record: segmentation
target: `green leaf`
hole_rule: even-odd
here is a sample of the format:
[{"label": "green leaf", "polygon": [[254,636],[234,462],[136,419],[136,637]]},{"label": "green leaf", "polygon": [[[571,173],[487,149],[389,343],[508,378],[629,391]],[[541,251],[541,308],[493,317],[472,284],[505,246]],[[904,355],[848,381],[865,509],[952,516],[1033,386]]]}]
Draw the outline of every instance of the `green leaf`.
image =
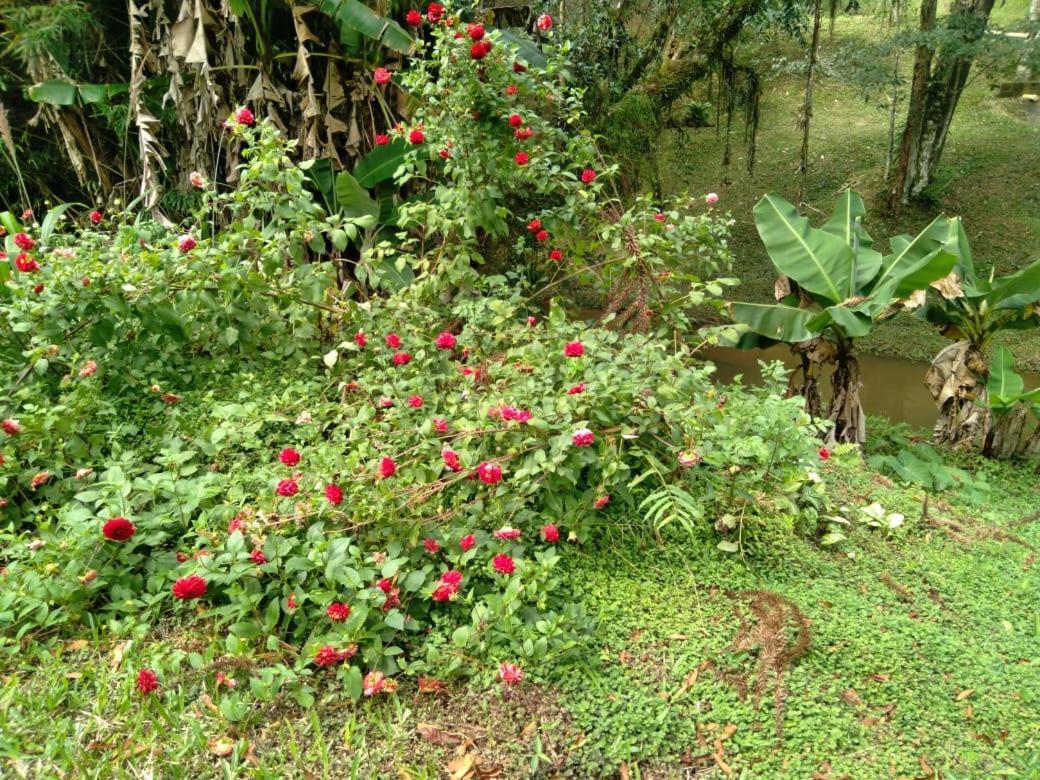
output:
[{"label": "green leaf", "polygon": [[461,648],[466,646],[471,640],[473,633],[471,626],[460,626],[452,633],[452,641],[455,646]]},{"label": "green leaf", "polygon": [[817,316],[817,312],[778,304],[774,305],[734,302],[729,307],[730,315],[734,321],[745,324],[756,333],[778,341],[791,342],[803,341],[812,338],[816,335],[808,325]]},{"label": "green leaf", "polygon": [[[890,241],[894,252],[883,259],[881,271],[874,280],[872,289],[877,290],[887,285],[894,287],[891,282],[901,280],[909,273],[920,268],[923,260],[936,253],[941,248],[948,233],[948,225],[945,217],[938,217],[915,237],[901,236],[893,237]],[[943,274],[932,277],[931,281],[940,278]]]},{"label": "green leaf", "polygon": [[332,213],[337,211],[337,204],[336,177],[332,163],[329,159],[315,159],[310,161],[310,165],[304,168],[305,174],[322,197],[328,212]]},{"label": "green leaf", "polygon": [[74,205],[83,205],[76,203],[63,203],[49,210],[45,216],[41,224],[40,235],[40,242],[45,248],[49,243],[52,235],[62,214]]},{"label": "green leaf", "polygon": [[403,630],[405,624],[404,615],[400,612],[396,610],[392,610],[385,618],[384,621],[385,625],[396,630]]},{"label": "green leaf", "polygon": [[363,688],[362,683],[362,675],[360,669],[355,666],[351,666],[346,671],[344,675],[344,687],[349,696],[355,701],[361,698]]},{"label": "green leaf", "polygon": [[335,23],[340,32],[341,42],[351,49],[356,42],[355,33],[359,33],[388,47],[405,54],[410,54],[414,49],[415,41],[407,31],[394,21],[378,14],[359,0],[318,0],[317,7]]},{"label": "green leaf", "polygon": [[796,208],[778,195],[768,193],[754,207],[756,227],[773,263],[782,273],[795,280],[805,290],[823,296],[833,303],[839,303],[851,294],[850,280],[853,256],[851,248],[838,236],[810,227],[808,219],[799,215]]},{"label": "green leaf", "polygon": [[27,91],[28,96],[32,101],[61,106],[75,105],[77,93],[76,85],[72,82],[60,80],[48,80],[30,86]]},{"label": "green leaf", "polygon": [[366,188],[370,188],[386,180],[391,179],[396,171],[401,165],[409,147],[403,139],[396,139],[387,145],[374,147],[355,167],[354,176],[359,184]]},{"label": "green leaf", "polygon": [[992,291],[986,296],[986,300],[992,308],[1007,310],[1021,308],[1040,299],[1040,259],[1012,274],[1002,277],[994,283]]},{"label": "green leaf", "polygon": [[355,218],[366,216],[374,218],[378,215],[379,209],[378,204],[350,173],[343,171],[336,176],[336,200],[340,210],[346,217]]},{"label": "green leaf", "polygon": [[1024,379],[1013,370],[1013,355],[1005,346],[999,346],[996,350],[990,367],[990,371],[987,383],[987,394],[990,407],[995,408],[1006,408],[1017,402],[1023,394],[1024,388]]},{"label": "green leaf", "polygon": [[516,48],[518,58],[530,66],[539,69],[545,69],[548,63],[548,59],[535,42],[527,37],[505,29],[498,29],[500,39],[505,43]]}]

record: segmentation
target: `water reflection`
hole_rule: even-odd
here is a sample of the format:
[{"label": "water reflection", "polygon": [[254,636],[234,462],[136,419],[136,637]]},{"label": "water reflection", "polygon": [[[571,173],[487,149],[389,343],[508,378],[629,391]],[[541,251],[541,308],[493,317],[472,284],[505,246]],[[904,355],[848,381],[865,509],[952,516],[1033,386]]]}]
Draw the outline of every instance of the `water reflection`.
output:
[{"label": "water reflection", "polygon": [[[926,364],[894,358],[859,354],[863,386],[860,397],[867,414],[883,415],[894,421],[904,422],[916,427],[931,428],[937,417],[936,407],[924,383]],[[716,364],[718,377],[723,381],[730,381],[738,374],[743,375],[746,383],[761,383],[758,360],[770,361],[779,360],[791,369],[797,365],[797,360],[786,346],[778,345],[766,349],[754,350],[741,350],[725,348],[710,348],[702,350],[700,354]],[[829,376],[819,384],[825,401],[830,397]],[[1026,387],[1040,386],[1040,376],[1025,375]]]}]

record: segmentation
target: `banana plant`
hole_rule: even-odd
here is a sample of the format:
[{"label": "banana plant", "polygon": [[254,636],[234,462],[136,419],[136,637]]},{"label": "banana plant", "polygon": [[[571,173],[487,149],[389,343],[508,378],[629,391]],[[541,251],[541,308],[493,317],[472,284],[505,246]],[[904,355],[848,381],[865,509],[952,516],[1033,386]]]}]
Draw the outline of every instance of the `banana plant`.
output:
[{"label": "banana plant", "polygon": [[1026,436],[1027,411],[1032,411],[1033,416],[1040,420],[1040,388],[1026,390],[1024,379],[1014,371],[1012,352],[1002,346],[996,349],[986,385],[986,404],[992,416],[983,441],[983,454],[989,457],[1007,458],[1019,454],[1034,456],[1040,455],[1040,427],[1034,430],[1031,436]]},{"label": "banana plant", "polygon": [[[833,423],[827,434],[828,441],[862,443],[866,437],[865,419],[860,401],[860,372],[854,349],[855,340],[867,335],[876,323],[897,313],[899,301],[948,274],[957,259],[943,247],[948,235],[947,219],[939,217],[915,236],[898,235],[889,240],[890,252],[883,255],[863,226],[866,211],[861,197],[849,189],[843,193],[833,214],[821,228],[813,228],[792,204],[775,194],[765,195],[754,207],[755,226],[779,275],[775,289],[776,304],[730,303],[730,316],[748,329],[737,344],[745,349],[787,342],[802,363],[791,378],[790,393],[804,396],[807,410],[815,417],[824,417]],[[825,413],[821,413],[819,381],[825,366],[834,365],[831,377],[832,394]]]},{"label": "banana plant", "polygon": [[1000,331],[1040,327],[1040,259],[1014,273],[997,278],[992,270],[988,277],[979,277],[961,219],[951,219],[946,249],[958,259],[949,275],[915,294],[907,306],[916,309],[917,316],[937,326],[942,334],[954,342],[942,350],[933,361],[925,380],[939,409],[939,417],[934,432],[935,441],[963,447],[984,444],[988,431],[986,391],[990,368],[986,355],[990,340]]}]

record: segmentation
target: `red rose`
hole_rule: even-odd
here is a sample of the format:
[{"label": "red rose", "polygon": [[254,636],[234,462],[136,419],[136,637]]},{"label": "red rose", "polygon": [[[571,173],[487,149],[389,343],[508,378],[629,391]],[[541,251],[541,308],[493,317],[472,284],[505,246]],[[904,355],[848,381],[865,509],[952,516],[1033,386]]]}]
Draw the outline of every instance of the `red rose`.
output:
[{"label": "red rose", "polygon": [[398,366],[405,365],[411,361],[412,357],[409,353],[401,351],[394,353],[392,357],[392,363]]},{"label": "red rose", "polygon": [[603,495],[596,498],[594,502],[594,507],[597,509],[601,509],[609,503],[610,499],[610,495]]},{"label": "red rose", "polygon": [[831,454],[827,447],[820,447],[818,451],[818,455],[821,460],[827,460],[830,458]]},{"label": "red rose", "polygon": [[533,136],[533,130],[529,127],[523,127],[517,128],[514,132],[514,136],[517,140],[522,141],[527,140]]},{"label": "red rose", "polygon": [[513,63],[513,71],[516,73],[523,73],[527,71],[527,66],[522,63],[518,61]]},{"label": "red rose", "polygon": [[539,30],[543,32],[548,32],[551,28],[553,24],[552,17],[548,14],[541,14],[537,19],[536,24]]},{"label": "red rose", "polygon": [[291,497],[297,494],[298,490],[298,485],[295,480],[290,478],[279,481],[276,487],[276,495],[284,497]]},{"label": "red rose", "polygon": [[547,542],[554,543],[559,541],[559,530],[554,524],[550,523],[542,527],[541,532],[543,539]]},{"label": "red rose", "polygon": [[119,516],[111,519],[104,523],[102,530],[103,535],[109,540],[122,542],[130,539],[134,536],[136,529],[133,523],[126,518]]},{"label": "red rose", "polygon": [[444,418],[436,417],[433,420],[434,427],[436,432],[441,433],[448,433],[448,422]]},{"label": "red rose", "polygon": [[482,60],[488,54],[488,50],[482,42],[476,42],[471,45],[470,50],[470,55],[473,60]]},{"label": "red rose", "polygon": [[519,166],[526,166],[529,162],[529,155],[523,151],[518,151],[514,157],[515,163]]},{"label": "red rose", "polygon": [[330,666],[339,662],[344,659],[343,655],[335,650],[331,645],[325,645],[317,651],[315,658],[315,664],[322,667]]},{"label": "red rose", "polygon": [[379,467],[379,473],[382,478],[388,478],[396,474],[397,466],[394,460],[389,457],[383,457],[380,462]]},{"label": "red rose", "polygon": [[408,405],[413,408],[421,408],[424,402],[423,396],[419,395],[411,395],[407,400]]},{"label": "red rose", "polygon": [[593,182],[597,178],[597,174],[594,170],[590,168],[586,168],[581,175],[581,181],[586,184]]},{"label": "red rose", "polygon": [[586,447],[591,446],[594,442],[594,435],[592,431],[587,428],[578,428],[572,435],[572,442],[575,447]]},{"label": "red rose", "polygon": [[324,493],[326,498],[331,505],[338,506],[342,503],[344,497],[343,490],[338,486],[334,484],[328,484],[325,488]]},{"label": "red rose", "polygon": [[102,221],[102,216],[101,212],[97,210],[93,210],[90,214],[89,217],[92,223],[97,224]]},{"label": "red rose", "polygon": [[544,243],[549,237],[548,231],[544,230],[539,230],[535,235],[535,240],[540,243]]},{"label": "red rose", "polygon": [[390,143],[390,139],[389,135],[385,134],[375,134],[375,146],[384,146]]},{"label": "red rose", "polygon": [[502,482],[502,470],[500,465],[490,462],[482,462],[477,469],[477,474],[480,480],[486,484],[492,485]]},{"label": "red rose", "polygon": [[456,345],[457,341],[456,337],[451,332],[445,331],[436,336],[435,345],[438,349],[449,350],[453,349]]},{"label": "red rose", "polygon": [[582,342],[578,341],[574,341],[566,344],[564,348],[564,355],[567,357],[581,357],[584,353],[584,346]]},{"label": "red rose", "polygon": [[394,349],[398,349],[401,345],[401,339],[396,333],[392,332],[385,336],[385,342],[388,348]]},{"label": "red rose", "polygon": [[367,338],[363,331],[358,331],[354,336],[354,341],[358,347],[363,349],[366,345],[367,341]]},{"label": "red rose", "polygon": [[473,548],[476,542],[474,534],[468,534],[459,540],[459,546],[462,551],[465,552]]},{"label": "red rose", "polygon": [[441,582],[457,589],[460,585],[463,578],[462,573],[456,570],[450,570],[443,573],[441,577]]},{"label": "red rose", "polygon": [[557,248],[553,248],[549,253],[549,258],[554,261],[559,262],[563,260],[563,254],[561,250]]},{"label": "red rose", "polygon": [[173,596],[179,600],[191,600],[200,598],[205,595],[207,588],[207,584],[205,579],[198,575],[192,575],[178,579],[173,585],[172,590]]},{"label": "red rose", "polygon": [[513,574],[515,571],[515,562],[509,555],[502,553],[493,557],[493,568],[499,573],[509,575]]},{"label": "red rose", "polygon": [[373,77],[376,83],[380,85],[386,85],[392,80],[392,76],[389,70],[383,67],[377,67],[373,72]]},{"label": "red rose", "polygon": [[483,25],[478,23],[473,23],[468,25],[467,32],[472,41],[479,41],[483,39],[485,35],[485,29]]},{"label": "red rose", "polygon": [[18,435],[21,431],[20,423],[17,419],[7,418],[0,422],[0,426],[7,435],[12,437]]},{"label": "red rose", "polygon": [[441,3],[433,2],[427,5],[426,15],[427,19],[431,24],[435,24],[441,20],[444,11],[444,7]]},{"label": "red rose", "polygon": [[19,232],[14,235],[13,240],[17,247],[26,252],[32,251],[36,245],[36,241],[24,232]]},{"label": "red rose", "polygon": [[146,668],[141,668],[137,674],[136,688],[141,695],[147,695],[156,691],[159,687],[157,676],[153,670]]},{"label": "red rose", "polygon": [[300,462],[301,456],[294,448],[284,448],[279,454],[279,460],[285,465],[290,467],[295,466]]},{"label": "red rose", "polygon": [[431,538],[427,538],[423,540],[423,545],[426,551],[430,554],[435,554],[440,551],[441,547],[439,543],[435,539]]},{"label": "red rose", "polygon": [[515,85],[509,84],[506,89],[506,94],[510,96],[514,96],[518,91]]},{"label": "red rose", "polygon": [[446,467],[454,472],[458,472],[463,468],[459,458],[458,453],[449,447],[442,448],[442,459]]},{"label": "red rose", "polygon": [[528,223],[527,228],[530,232],[534,233],[542,229],[542,224],[539,218],[534,218]]},{"label": "red rose", "polygon": [[329,605],[326,611],[327,616],[334,622],[344,622],[349,616],[351,611],[350,606],[339,602],[334,602]]},{"label": "red rose", "polygon": [[424,132],[420,129],[414,129],[410,131],[408,138],[409,142],[414,145],[424,144],[425,138]]},{"label": "red rose", "polygon": [[423,19],[422,15],[417,9],[410,9],[405,16],[405,20],[408,25],[412,27],[418,27],[422,25]]},{"label": "red rose", "polygon": [[518,128],[523,124],[523,120],[521,116],[517,113],[512,113],[508,118],[508,122],[511,127]]},{"label": "red rose", "polygon": [[442,584],[433,591],[431,595],[431,599],[436,602],[445,602],[451,600],[458,591],[450,586],[451,585]]},{"label": "red rose", "polygon": [[250,557],[252,562],[257,565],[262,565],[266,563],[267,559],[265,553],[261,549],[257,548],[252,550]]},{"label": "red rose", "polygon": [[235,117],[236,122],[241,125],[249,126],[253,125],[255,118],[253,113],[248,107],[242,107],[236,112]]},{"label": "red rose", "polygon": [[567,395],[572,395],[584,393],[586,389],[586,385],[583,383],[578,383],[567,390]]}]

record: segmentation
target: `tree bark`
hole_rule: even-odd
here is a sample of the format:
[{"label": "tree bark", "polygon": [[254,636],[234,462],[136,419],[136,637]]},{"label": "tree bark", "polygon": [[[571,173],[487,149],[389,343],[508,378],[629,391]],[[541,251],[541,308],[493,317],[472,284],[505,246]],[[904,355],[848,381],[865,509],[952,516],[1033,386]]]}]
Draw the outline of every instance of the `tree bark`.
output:
[{"label": "tree bark", "polygon": [[[986,33],[994,0],[955,0],[944,26],[947,38],[936,53],[924,39],[916,48],[913,79],[899,162],[890,195],[891,204],[896,207],[919,195],[932,181],[941,156],[958,102],[966,84],[974,59],[971,49]],[[935,26],[936,0],[923,0],[921,12],[921,33],[931,32]]]},{"label": "tree bark", "polygon": [[800,120],[801,127],[803,134],[799,170],[799,180],[798,203],[803,203],[808,165],[810,130],[813,109],[813,86],[818,60],[819,43],[821,24],[821,0],[815,0],[813,31],[809,53],[803,104]]},{"label": "tree bark", "polygon": [[839,352],[836,358],[835,369],[831,377],[832,395],[828,410],[828,417],[834,425],[828,435],[828,442],[864,444],[866,438],[866,422],[859,395],[862,386],[858,361],[854,355],[847,349],[847,345],[839,344]]}]

